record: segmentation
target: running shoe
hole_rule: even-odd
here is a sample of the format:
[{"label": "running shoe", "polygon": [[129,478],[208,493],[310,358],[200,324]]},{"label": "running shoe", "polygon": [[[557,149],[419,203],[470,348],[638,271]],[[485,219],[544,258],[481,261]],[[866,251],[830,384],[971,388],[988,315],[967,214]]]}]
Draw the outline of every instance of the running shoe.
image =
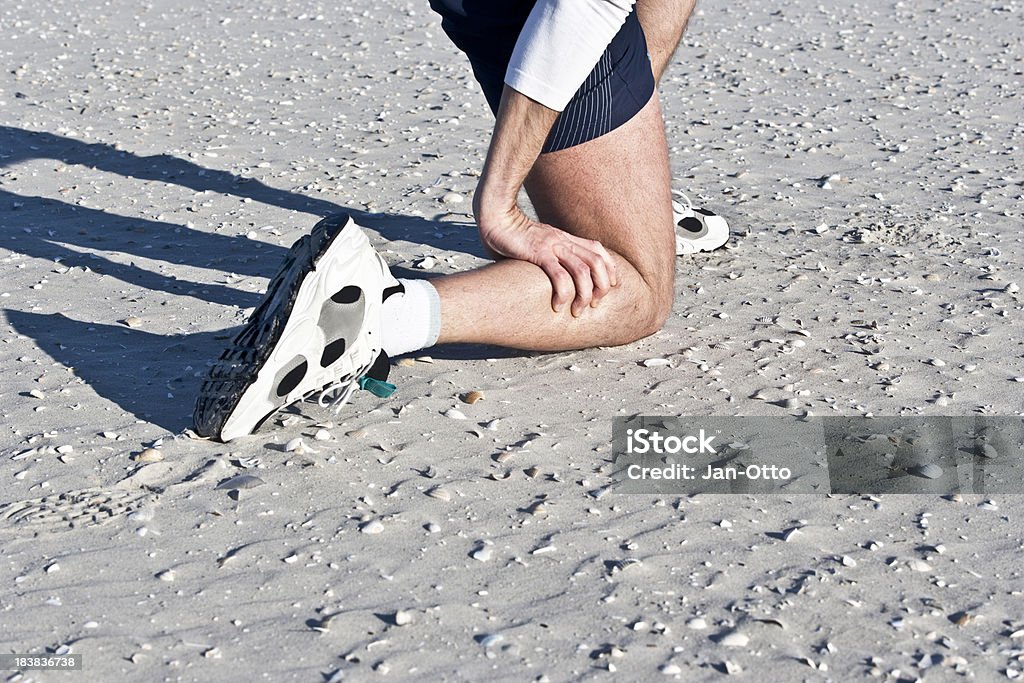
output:
[{"label": "running shoe", "polygon": [[363,232],[346,213],[326,217],[291,247],[261,302],[209,372],[201,388],[193,418],[197,435],[227,441],[249,434],[280,409],[319,392],[320,404],[332,394],[337,408],[346,402],[356,387],[374,383],[378,394],[390,364],[381,349],[380,307],[384,298],[402,289]]},{"label": "running shoe", "polygon": [[729,240],[729,228],[725,219],[705,209],[695,208],[689,198],[682,192],[674,191],[673,194],[679,199],[672,202],[674,219],[676,226],[676,254],[680,256],[715,250],[724,245]]}]

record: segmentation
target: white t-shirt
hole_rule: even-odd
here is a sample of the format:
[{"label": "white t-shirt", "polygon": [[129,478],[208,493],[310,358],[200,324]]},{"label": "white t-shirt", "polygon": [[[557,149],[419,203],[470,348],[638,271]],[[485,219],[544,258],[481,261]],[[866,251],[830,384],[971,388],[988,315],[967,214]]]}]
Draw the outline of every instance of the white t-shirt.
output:
[{"label": "white t-shirt", "polygon": [[517,91],[554,110],[562,111],[590,73],[632,10],[635,0],[537,0],[518,39],[505,76],[505,83]]}]

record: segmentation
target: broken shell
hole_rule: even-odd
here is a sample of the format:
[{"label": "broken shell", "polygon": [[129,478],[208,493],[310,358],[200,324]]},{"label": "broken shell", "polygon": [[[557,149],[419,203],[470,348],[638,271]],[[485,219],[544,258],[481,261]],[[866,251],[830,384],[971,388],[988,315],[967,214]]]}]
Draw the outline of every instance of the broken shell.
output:
[{"label": "broken shell", "polygon": [[470,556],[471,558],[481,562],[486,562],[491,559],[493,551],[490,545],[481,545],[471,552]]},{"label": "broken shell", "polygon": [[403,610],[399,610],[393,615],[394,623],[398,626],[404,626],[412,623],[413,619],[413,616],[411,612]]},{"label": "broken shell", "polygon": [[942,468],[932,463],[925,463],[911,468],[909,472],[914,475],[929,479],[937,479],[941,477],[943,473]]},{"label": "broken shell", "polygon": [[466,415],[459,410],[455,408],[450,408],[443,413],[444,416],[450,418],[450,419],[463,420],[467,419]]},{"label": "broken shell", "polygon": [[642,361],[642,365],[646,367],[661,367],[668,366],[672,363],[668,359],[662,358],[650,358]]},{"label": "broken shell", "polygon": [[733,631],[722,637],[719,642],[725,647],[737,648],[744,647],[749,644],[749,637],[741,632]]},{"label": "broken shell", "polygon": [[120,321],[125,325],[130,328],[136,328],[141,326],[143,321],[139,318],[135,316],[128,316],[124,320]]},{"label": "broken shell", "polygon": [[540,471],[538,467],[534,466],[526,469],[524,472],[527,476],[531,478],[535,478],[539,475]]},{"label": "broken shell", "polygon": [[159,572],[155,577],[166,582],[173,582],[176,578],[176,573],[173,569],[170,569]]},{"label": "broken shell", "polygon": [[215,487],[219,490],[230,490],[249,489],[264,485],[266,482],[255,475],[245,474],[241,474],[223,481]]},{"label": "broken shell", "polygon": [[152,448],[147,448],[132,457],[132,460],[139,462],[153,463],[162,461],[164,458],[163,454],[158,449]]},{"label": "broken shell", "polygon": [[460,397],[463,402],[467,404],[474,404],[479,401],[484,399],[484,394],[480,391],[475,390],[464,394]]}]

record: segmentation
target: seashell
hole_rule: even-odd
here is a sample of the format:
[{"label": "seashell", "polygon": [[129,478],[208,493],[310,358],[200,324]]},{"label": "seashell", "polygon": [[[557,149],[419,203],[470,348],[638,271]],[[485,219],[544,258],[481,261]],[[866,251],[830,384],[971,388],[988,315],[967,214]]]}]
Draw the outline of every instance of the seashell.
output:
[{"label": "seashell", "polygon": [[946,365],[945,361],[939,358],[932,358],[925,362],[935,367],[943,367]]},{"label": "seashell", "polygon": [[491,559],[493,551],[490,545],[481,545],[470,553],[470,557],[475,560],[482,562],[486,562]]},{"label": "seashell", "polygon": [[420,356],[415,358],[416,362],[432,364],[434,363],[434,359],[429,355]]},{"label": "seashell", "polygon": [[982,443],[975,451],[978,456],[989,458],[997,458],[999,454],[997,450],[990,444],[986,443]]},{"label": "seashell", "polygon": [[1015,282],[1009,282],[1003,289],[1004,292],[1009,293],[1019,293],[1020,289],[1019,285]]},{"label": "seashell", "polygon": [[430,497],[447,502],[451,501],[451,495],[450,491],[444,488],[437,486],[426,491],[425,494]]},{"label": "seashell", "polygon": [[659,672],[665,675],[670,676],[677,676],[681,674],[682,670],[679,666],[673,663],[669,663],[659,666]]},{"label": "seashell", "polygon": [[432,257],[428,256],[417,261],[414,265],[417,269],[427,270],[432,269],[436,264],[436,259]]},{"label": "seashell", "polygon": [[615,575],[631,567],[637,567],[642,566],[642,561],[636,558],[625,558],[623,559],[610,561],[606,563],[609,575]]},{"label": "seashell", "polygon": [[285,452],[293,452],[297,454],[316,453],[316,451],[305,444],[301,437],[296,437],[287,442],[284,448]]},{"label": "seashell", "polygon": [[500,634],[489,634],[479,637],[478,640],[479,644],[486,648],[494,646],[504,640],[504,636]]},{"label": "seashell", "polygon": [[778,318],[775,316],[759,316],[755,318],[755,322],[762,324],[773,325],[777,322]]},{"label": "seashell", "polygon": [[733,631],[723,636],[719,641],[720,644],[725,647],[735,648],[746,647],[749,643],[749,637],[741,632]]},{"label": "seashell", "polygon": [[164,461],[164,456],[158,449],[152,448],[147,448],[135,455],[131,459],[137,462],[144,462],[148,463]]},{"label": "seashell", "polygon": [[45,399],[45,394],[41,391],[37,389],[33,389],[28,392],[31,397],[39,399]]},{"label": "seashell", "polygon": [[322,616],[320,619],[310,620],[306,622],[310,627],[312,629],[324,633],[329,632],[331,623],[337,615],[336,612]]},{"label": "seashell", "polygon": [[534,516],[540,516],[546,514],[547,512],[546,506],[544,505],[544,501],[540,500],[535,501],[527,507],[525,511],[530,514]]},{"label": "seashell", "polygon": [[449,192],[442,196],[441,201],[446,204],[459,204],[464,202],[465,198],[461,195],[455,192]]},{"label": "seashell", "polygon": [[219,483],[215,488],[218,490],[230,490],[249,489],[264,485],[266,482],[257,476],[249,474],[242,474],[230,478]]},{"label": "seashell", "polygon": [[143,322],[142,319],[135,316],[129,316],[124,319],[121,322],[125,325],[130,328],[136,328],[141,326]]},{"label": "seashell", "polygon": [[443,413],[444,416],[450,418],[450,419],[463,420],[467,419],[466,415],[459,410],[455,408],[450,408]]},{"label": "seashell", "polygon": [[495,456],[495,461],[499,463],[504,463],[516,454],[512,451],[504,451]]},{"label": "seashell", "polygon": [[393,616],[394,623],[398,626],[404,626],[412,623],[413,619],[413,616],[411,612],[404,610],[397,610]]},{"label": "seashell", "polygon": [[743,668],[737,663],[733,662],[729,660],[725,660],[722,664],[722,667],[727,674],[732,675],[738,674],[743,672]]},{"label": "seashell", "polygon": [[642,361],[642,365],[646,367],[659,367],[668,366],[672,363],[668,359],[662,358],[650,358]]},{"label": "seashell", "polygon": [[536,478],[540,473],[539,467],[533,466],[523,471],[527,476],[531,478]]},{"label": "seashell", "polygon": [[484,426],[485,429],[491,431],[496,431],[498,428],[501,422],[500,418],[496,418],[487,422]]},{"label": "seashell", "polygon": [[378,520],[374,519],[363,523],[359,527],[360,532],[365,534],[374,535],[382,533],[384,529],[383,524]]},{"label": "seashell", "polygon": [[409,367],[415,365],[416,361],[410,358],[401,358],[396,364],[403,367]]},{"label": "seashell", "polygon": [[176,578],[176,573],[173,569],[169,569],[160,572],[156,574],[156,578],[162,581],[169,582],[173,582]]},{"label": "seashell", "polygon": [[932,569],[931,565],[924,561],[916,558],[913,558],[907,562],[907,566],[913,571],[918,572],[926,572]]},{"label": "seashell", "polygon": [[497,481],[501,481],[506,480],[511,476],[511,472],[507,471],[499,474],[492,471],[488,476],[491,480]]},{"label": "seashell", "polygon": [[464,394],[460,397],[463,402],[467,404],[474,404],[479,401],[485,398],[484,394],[480,391],[474,390]]},{"label": "seashell", "polygon": [[925,463],[913,467],[908,470],[911,474],[929,479],[939,479],[943,474],[942,468],[932,463]]},{"label": "seashell", "polygon": [[690,619],[685,622],[686,627],[692,630],[702,630],[707,629],[708,625],[706,621],[703,617],[698,616]]},{"label": "seashell", "polygon": [[328,441],[332,439],[332,434],[326,429],[322,428],[318,429],[314,435],[314,439],[318,441]]}]

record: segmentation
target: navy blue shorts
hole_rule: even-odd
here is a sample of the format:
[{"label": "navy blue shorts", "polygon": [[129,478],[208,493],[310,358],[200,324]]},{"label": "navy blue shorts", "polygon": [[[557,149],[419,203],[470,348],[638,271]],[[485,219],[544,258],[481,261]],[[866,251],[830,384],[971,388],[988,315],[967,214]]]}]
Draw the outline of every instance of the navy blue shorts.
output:
[{"label": "navy blue shorts", "polygon": [[[603,135],[626,123],[646,105],[655,90],[655,83],[647,51],[646,39],[634,9],[584,82],[555,122],[542,151],[552,152],[578,145]],[[493,113],[497,112],[507,69],[516,42],[535,0],[430,0],[431,7],[442,16],[442,28],[456,46],[468,56],[475,76]]]}]

